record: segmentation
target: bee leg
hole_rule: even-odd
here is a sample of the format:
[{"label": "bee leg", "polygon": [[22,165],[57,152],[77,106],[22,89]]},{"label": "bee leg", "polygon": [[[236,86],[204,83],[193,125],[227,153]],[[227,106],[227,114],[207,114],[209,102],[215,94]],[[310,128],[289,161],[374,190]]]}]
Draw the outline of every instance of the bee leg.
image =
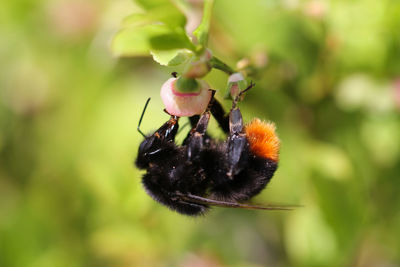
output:
[{"label": "bee leg", "polygon": [[[230,128],[229,123],[230,125],[230,114],[226,113],[223,107],[219,101],[216,100],[218,99],[213,98],[210,102],[210,109],[211,113],[217,121],[222,130],[227,134],[230,133]],[[237,103],[239,102],[242,97],[244,93],[253,88],[255,84],[252,81],[251,84],[245,89],[238,94],[233,101],[232,105],[232,109],[236,108]]]},{"label": "bee leg", "polygon": [[[215,98],[214,97],[215,92],[213,89],[213,97],[212,97],[208,106],[208,109],[217,121],[222,130],[227,134],[228,132],[229,134],[229,114],[225,112],[225,111],[221,103]],[[196,126],[200,118],[200,116],[199,115],[195,115],[188,118],[193,128]]]},{"label": "bee leg", "polygon": [[[215,91],[213,91],[213,97],[212,97],[208,106],[207,110],[210,111],[214,118],[217,120],[218,124],[223,131],[224,133],[228,134],[229,132],[229,114],[225,112],[224,108],[218,100],[214,98]],[[199,115],[194,115],[196,116],[189,117],[190,123],[194,129],[199,121],[200,117]],[[210,138],[206,133],[205,135],[205,139],[209,139]]]},{"label": "bee leg", "polygon": [[190,117],[189,116],[189,121],[192,127],[192,128],[196,127],[197,124],[200,118],[200,115],[195,115]]},{"label": "bee leg", "polygon": [[204,142],[207,137],[206,132],[208,125],[210,117],[210,112],[206,110],[200,118],[195,128],[192,129],[186,141],[187,148],[186,150],[186,154],[188,161],[192,162],[200,159],[200,154],[204,144]]},{"label": "bee leg", "polygon": [[209,122],[211,114],[210,111],[212,108],[214,101],[215,90],[211,90],[212,93],[210,101],[206,110],[200,117],[195,127],[192,129],[187,138],[186,143],[187,146],[186,155],[189,161],[195,160],[199,160],[202,149],[205,142],[210,139],[206,132]]},{"label": "bee leg", "polygon": [[227,151],[227,158],[228,170],[227,175],[231,180],[236,175],[243,169],[247,162],[248,158],[248,152],[249,146],[244,130],[243,121],[241,113],[238,107],[234,107],[231,111],[229,115],[229,123],[230,133],[228,138]]},{"label": "bee leg", "polygon": [[[194,115],[190,117],[189,116],[189,121],[192,127],[192,131],[190,131],[186,137],[183,142],[183,145],[186,145],[192,133],[195,132],[195,129],[197,126],[201,117],[200,115]],[[210,90],[212,93],[211,98],[209,102],[208,106],[205,112],[203,113],[209,112],[211,109],[211,112],[214,116],[213,112],[215,103],[216,101],[219,107],[219,109],[217,108],[221,113],[222,111],[222,116],[224,113],[224,111],[220,103],[218,103],[214,97],[216,91],[211,89]],[[204,135],[203,141],[205,141],[211,139],[209,135],[206,132]],[[228,126],[228,121],[226,121],[226,125]],[[218,118],[217,121],[219,122]]]},{"label": "bee leg", "polygon": [[179,128],[179,124],[178,123],[179,117],[174,115],[171,115],[170,119],[159,128],[154,134],[154,135],[158,135],[162,136],[164,140],[173,142],[175,141],[175,137],[177,133]]},{"label": "bee leg", "polygon": [[237,104],[241,98],[244,93],[253,88],[255,84],[252,81],[249,86],[238,94],[233,101],[231,110],[229,114],[229,127],[228,150],[227,160],[228,164],[228,170],[227,174],[231,179],[241,171],[245,167],[248,162],[249,146],[244,129],[242,116],[240,110],[237,106]]},{"label": "bee leg", "polygon": [[[189,122],[192,128],[191,132],[190,130],[189,132],[185,138],[182,144],[185,145],[187,144],[188,140],[190,137],[192,133],[196,127],[200,119],[200,115],[195,115],[190,117],[189,118]],[[204,140],[210,139],[210,136],[206,133],[204,136]]]}]

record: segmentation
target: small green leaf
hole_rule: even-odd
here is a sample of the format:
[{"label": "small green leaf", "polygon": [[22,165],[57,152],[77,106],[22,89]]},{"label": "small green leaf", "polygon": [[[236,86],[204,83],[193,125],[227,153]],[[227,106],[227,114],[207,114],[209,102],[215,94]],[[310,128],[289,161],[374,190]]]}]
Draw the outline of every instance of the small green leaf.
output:
[{"label": "small green leaf", "polygon": [[129,27],[142,25],[147,24],[152,22],[152,21],[148,14],[136,13],[128,16],[123,19],[122,24],[123,27]]},{"label": "small green leaf", "polygon": [[145,56],[149,54],[150,46],[148,40],[148,35],[145,28],[141,28],[135,27],[137,28],[133,28],[125,29],[116,34],[111,44],[111,49],[114,54],[118,56]]},{"label": "small green leaf", "polygon": [[154,9],[145,14],[139,13],[132,14],[125,18],[122,23],[123,27],[128,27],[141,25],[150,24],[160,23],[164,24],[172,29],[179,28],[183,29],[186,23],[186,18],[178,9],[174,8],[168,6],[166,7]]},{"label": "small green leaf", "polygon": [[164,23],[168,26],[172,28],[174,28],[178,27],[184,29],[184,28],[186,24],[186,18],[182,12],[179,9],[172,5],[166,5],[151,10],[151,12],[149,12],[150,17],[153,18],[154,21],[158,21]]},{"label": "small green leaf", "polygon": [[154,50],[150,51],[155,61],[162,65],[169,66],[176,66],[181,64],[185,62],[194,55],[194,54],[187,50],[181,49],[177,49],[175,50],[164,50],[160,51],[158,50]]},{"label": "small green leaf", "polygon": [[148,10],[150,10],[157,7],[164,5],[170,4],[172,3],[168,0],[135,0],[135,2],[145,9]]},{"label": "small green leaf", "polygon": [[119,56],[141,56],[148,55],[150,51],[151,46],[149,41],[152,37],[160,35],[164,35],[172,31],[169,28],[163,25],[146,25],[142,26],[138,26],[134,27],[126,28],[117,33],[112,42],[111,47],[113,53]]},{"label": "small green leaf", "polygon": [[151,48],[157,50],[165,50],[178,49],[185,48],[193,51],[195,50],[195,46],[193,44],[184,32],[175,32],[172,31],[157,35],[151,37],[149,41],[150,41]]},{"label": "small green leaf", "polygon": [[[152,1],[144,0],[140,1],[136,1],[147,11],[146,14],[147,15],[146,19],[149,23],[152,22],[159,22],[163,23],[169,27],[174,28],[179,27],[183,29],[186,24],[186,17],[178,7],[170,1],[166,0],[150,0]],[[135,22],[135,19],[132,20]]]}]

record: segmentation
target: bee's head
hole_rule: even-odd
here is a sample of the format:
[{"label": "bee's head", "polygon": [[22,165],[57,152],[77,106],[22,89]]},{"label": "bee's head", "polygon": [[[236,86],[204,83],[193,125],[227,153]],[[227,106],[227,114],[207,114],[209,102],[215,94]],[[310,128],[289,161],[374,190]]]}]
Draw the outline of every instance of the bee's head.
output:
[{"label": "bee's head", "polygon": [[157,163],[158,161],[162,161],[171,153],[171,149],[173,150],[175,146],[174,142],[175,136],[178,130],[177,118],[172,118],[164,124],[152,135],[146,137],[142,142],[139,147],[138,154],[137,158],[135,162],[138,168],[144,169],[148,168],[149,164],[152,162]]},{"label": "bee's head", "polygon": [[153,161],[155,157],[159,152],[161,148],[161,144],[160,140],[153,135],[152,135],[143,140],[139,147],[138,154],[136,161],[136,165],[140,168],[142,169],[146,169],[151,161]]}]

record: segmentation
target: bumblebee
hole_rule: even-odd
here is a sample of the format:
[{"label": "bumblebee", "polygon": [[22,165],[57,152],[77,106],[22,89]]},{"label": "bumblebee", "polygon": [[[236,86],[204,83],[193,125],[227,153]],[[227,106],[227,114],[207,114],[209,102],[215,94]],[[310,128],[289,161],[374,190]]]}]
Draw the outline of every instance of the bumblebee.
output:
[{"label": "bumblebee", "polygon": [[[275,124],[268,122],[264,122],[259,119],[253,119],[249,124],[244,125],[240,109],[236,105],[244,93],[254,86],[252,82],[249,87],[241,92],[232,102],[232,107],[229,113],[225,114],[223,107],[214,97],[214,90],[208,106],[203,115],[190,117],[190,121],[193,127],[181,145],[176,145],[175,140],[179,127],[179,117],[171,115],[168,121],[152,134],[145,136],[140,130],[140,124],[149,100],[147,101],[138,126],[138,130],[145,138],[140,145],[135,163],[138,168],[146,171],[142,178],[143,185],[147,193],[156,201],[179,213],[190,216],[196,216],[204,214],[213,206],[251,209],[274,210],[290,209],[288,207],[255,205],[244,203],[262,191],[271,179],[278,166],[280,141],[276,133]],[[216,140],[210,137],[206,131],[212,114],[220,126],[227,135],[227,139],[223,141]]]}]

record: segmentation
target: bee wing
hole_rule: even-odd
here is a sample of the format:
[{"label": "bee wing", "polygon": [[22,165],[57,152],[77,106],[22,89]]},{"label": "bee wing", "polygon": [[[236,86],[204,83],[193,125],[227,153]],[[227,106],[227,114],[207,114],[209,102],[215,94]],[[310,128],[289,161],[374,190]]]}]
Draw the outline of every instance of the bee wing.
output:
[{"label": "bee wing", "polygon": [[212,199],[202,197],[190,194],[187,194],[183,195],[182,193],[181,197],[183,200],[194,203],[210,205],[211,206],[225,207],[234,208],[250,209],[261,210],[291,210],[297,207],[298,206],[284,205],[255,205],[242,203],[232,202],[223,201]]}]

